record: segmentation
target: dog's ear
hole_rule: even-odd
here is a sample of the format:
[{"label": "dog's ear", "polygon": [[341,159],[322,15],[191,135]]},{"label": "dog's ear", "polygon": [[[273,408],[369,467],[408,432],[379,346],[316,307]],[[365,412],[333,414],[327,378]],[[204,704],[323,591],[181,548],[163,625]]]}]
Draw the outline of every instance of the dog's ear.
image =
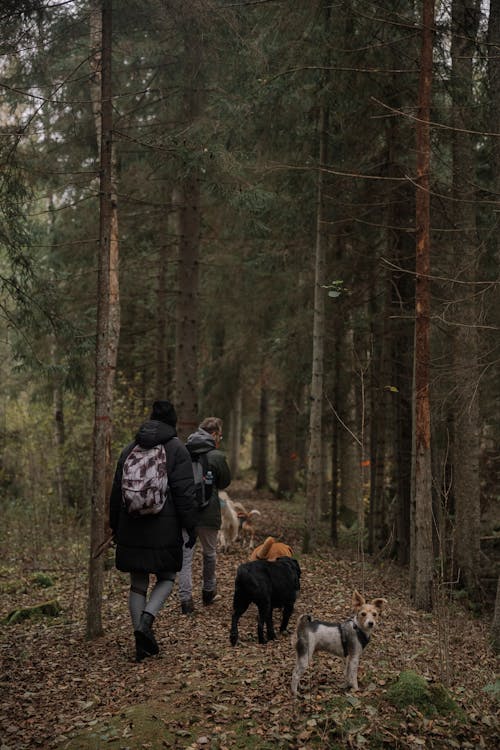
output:
[{"label": "dog's ear", "polygon": [[352,606],[354,610],[358,610],[360,608],[365,604],[365,600],[361,594],[356,590],[355,590],[352,597]]},{"label": "dog's ear", "polygon": [[387,600],[383,598],[377,598],[373,600],[372,599],[371,604],[375,607],[380,611],[387,603]]}]

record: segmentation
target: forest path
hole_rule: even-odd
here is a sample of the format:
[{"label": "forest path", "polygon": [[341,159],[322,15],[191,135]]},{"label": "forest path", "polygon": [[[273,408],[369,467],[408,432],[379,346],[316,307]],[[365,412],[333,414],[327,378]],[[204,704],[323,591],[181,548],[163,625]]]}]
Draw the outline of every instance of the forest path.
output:
[{"label": "forest path", "polygon": [[[270,494],[253,491],[248,484],[237,482],[231,487],[231,496],[260,511],[258,541],[272,533],[293,546],[302,568],[301,591],[291,623],[293,629],[298,615],[306,611],[321,619],[336,621],[349,615],[352,591],[357,588],[369,598],[384,596],[389,602],[383,620],[361,660],[359,693],[352,695],[342,691],[342,660],[324,654],[316,657],[313,668],[303,677],[301,698],[292,700],[289,687],[294,658],[289,636],[260,647],[256,638],[256,611],[253,605],[240,621],[240,643],[234,648],[228,643],[234,576],[238,564],[247,559],[248,551],[239,547],[218,558],[218,588],[221,599],[208,608],[201,605],[200,551],[194,556],[195,615],[188,617],[181,615],[176,587],[154,626],[161,653],[137,665],[127,607],[128,578],[111,568],[106,574],[103,616],[105,635],[91,643],[84,639],[86,584],[83,570],[57,576],[56,593],[63,607],[63,618],[1,627],[2,675],[1,679],[0,750],[21,750],[39,748],[66,750],[164,748],[225,750],[282,748],[290,750],[343,747],[378,748],[494,747],[496,725],[494,696],[483,689],[495,680],[495,659],[488,645],[488,620],[475,619],[457,604],[438,615],[414,611],[409,601],[406,573],[389,561],[373,564],[368,558],[360,560],[346,550],[334,550],[324,540],[314,555],[300,555],[300,530],[303,514],[297,502],[275,500]],[[414,670],[432,682],[442,680],[445,661],[453,695],[464,710],[467,718],[447,715],[427,719],[420,711],[398,711],[386,699],[387,688],[402,670]],[[18,595],[4,598],[1,615],[24,600]],[[34,593],[27,591],[24,599],[32,601]]]}]

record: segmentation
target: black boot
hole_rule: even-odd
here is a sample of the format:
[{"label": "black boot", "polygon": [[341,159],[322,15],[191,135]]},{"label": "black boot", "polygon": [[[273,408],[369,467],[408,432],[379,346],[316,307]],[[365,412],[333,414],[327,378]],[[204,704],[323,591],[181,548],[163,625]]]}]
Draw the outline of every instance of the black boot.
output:
[{"label": "black boot", "polygon": [[152,625],[155,617],[149,613],[144,611],[141,616],[139,627],[134,632],[136,643],[136,660],[141,661],[148,656],[159,654],[159,648],[152,629]]},{"label": "black boot", "polygon": [[133,634],[135,635],[136,647],[136,662],[142,662],[146,658],[150,656],[151,654],[143,648],[142,643],[138,637],[137,631]]},{"label": "black boot", "polygon": [[202,601],[204,606],[208,606],[221,598],[220,595],[217,595],[217,590],[215,589],[211,591],[206,590],[202,590]]},{"label": "black boot", "polygon": [[187,615],[194,613],[194,605],[193,600],[191,597],[190,599],[181,601],[181,608],[182,614]]}]

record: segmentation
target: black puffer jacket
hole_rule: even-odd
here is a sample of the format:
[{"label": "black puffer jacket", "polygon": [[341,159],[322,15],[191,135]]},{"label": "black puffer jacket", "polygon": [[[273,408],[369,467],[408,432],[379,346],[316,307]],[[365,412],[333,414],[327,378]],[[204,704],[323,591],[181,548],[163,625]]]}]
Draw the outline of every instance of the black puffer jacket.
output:
[{"label": "black puffer jacket", "polygon": [[[182,528],[193,530],[196,523],[195,507],[194,503],[195,493],[191,458],[186,448],[176,435],[176,430],[166,423],[150,419],[142,425],[134,441],[123,450],[119,458],[115,474],[110,500],[110,525],[117,543],[116,554],[116,567],[123,572],[146,572],[151,573],[180,571],[182,565]],[[166,502],[160,513],[156,515],[137,517],[129,515],[123,505],[121,487],[123,466],[126,458],[136,444],[144,448],[151,448],[159,444],[165,444],[169,488]]]},{"label": "black puffer jacket", "polygon": [[197,512],[196,527],[203,527],[221,529],[221,511],[218,490],[226,488],[231,483],[231,473],[223,452],[216,448],[213,436],[202,428],[198,429],[188,437],[186,444],[187,449],[192,456],[206,454],[208,467],[213,472],[214,480],[208,506],[203,510]]}]

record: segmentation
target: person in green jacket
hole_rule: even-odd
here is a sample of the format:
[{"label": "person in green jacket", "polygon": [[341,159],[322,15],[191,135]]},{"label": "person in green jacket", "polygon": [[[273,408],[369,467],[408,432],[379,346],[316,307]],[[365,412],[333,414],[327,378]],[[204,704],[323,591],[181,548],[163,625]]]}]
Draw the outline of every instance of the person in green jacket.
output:
[{"label": "person in green jacket", "polygon": [[[216,581],[216,556],[218,533],[221,526],[221,511],[218,490],[225,489],[231,482],[231,473],[224,454],[219,448],[222,437],[222,420],[217,417],[207,417],[202,421],[197,430],[187,438],[186,447],[193,458],[201,454],[206,454],[205,493],[208,493],[208,506],[196,512],[196,533],[202,547],[203,558],[202,575],[202,601],[205,606],[211,605],[217,596]],[[191,614],[194,610],[192,591],[192,564],[194,548],[183,546],[183,566],[179,574],[179,593],[182,614]],[[184,531],[185,539],[188,540],[188,533]]]}]

